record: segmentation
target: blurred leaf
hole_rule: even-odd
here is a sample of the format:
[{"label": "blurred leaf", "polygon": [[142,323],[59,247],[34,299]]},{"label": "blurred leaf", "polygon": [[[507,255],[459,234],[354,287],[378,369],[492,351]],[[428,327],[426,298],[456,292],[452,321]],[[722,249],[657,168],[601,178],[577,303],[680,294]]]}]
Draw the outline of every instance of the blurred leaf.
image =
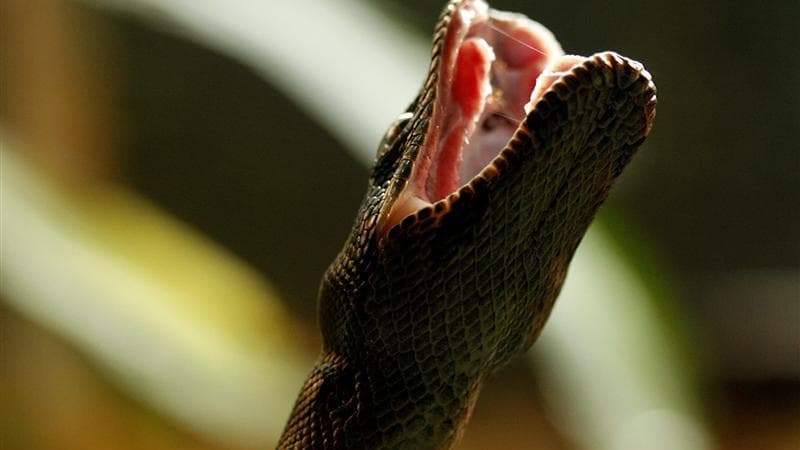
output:
[{"label": "blurred leaf", "polygon": [[3,190],[2,239],[2,291],[6,300],[19,310],[65,336],[109,370],[132,392],[199,432],[245,443],[267,443],[275,441],[311,361],[302,344],[297,326],[282,309],[282,304],[268,284],[236,259],[134,194],[118,188],[106,190],[95,188],[65,195],[27,167],[2,141]]}]

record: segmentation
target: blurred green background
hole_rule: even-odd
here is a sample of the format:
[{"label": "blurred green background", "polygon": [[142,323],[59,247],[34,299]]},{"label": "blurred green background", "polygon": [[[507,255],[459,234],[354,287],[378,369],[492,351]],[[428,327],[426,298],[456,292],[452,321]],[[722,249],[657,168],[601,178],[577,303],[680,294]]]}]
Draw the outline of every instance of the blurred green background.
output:
[{"label": "blurred green background", "polygon": [[[442,4],[437,1],[358,0],[316,1],[0,0],[0,223],[2,276],[0,290],[0,444],[7,449],[251,449],[272,447],[320,343],[313,316],[318,279],[343,243],[365,187],[371,152],[383,130],[411,99],[427,68],[427,41]],[[648,449],[800,449],[800,153],[797,126],[800,121],[800,4],[788,0],[757,4],[742,2],[492,2],[493,8],[523,12],[551,29],[568,53],[585,54],[611,49],[644,62],[660,90],[655,129],[620,182],[576,258],[554,319],[530,356],[496,375],[486,386],[461,448]]]}]

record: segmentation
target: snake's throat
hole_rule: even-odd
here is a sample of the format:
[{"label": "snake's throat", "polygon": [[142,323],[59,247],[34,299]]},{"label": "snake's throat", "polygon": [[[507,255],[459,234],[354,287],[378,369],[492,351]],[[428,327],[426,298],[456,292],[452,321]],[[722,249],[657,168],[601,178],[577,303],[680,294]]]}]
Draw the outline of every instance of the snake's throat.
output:
[{"label": "snake's throat", "polygon": [[441,49],[435,88],[436,97],[428,128],[409,180],[395,202],[381,227],[386,231],[404,218],[447,197],[480,175],[495,160],[541,97],[563,72],[586,59],[581,57],[566,56],[551,32],[541,25],[522,15],[489,9],[485,1],[463,1],[456,6],[446,29]]}]

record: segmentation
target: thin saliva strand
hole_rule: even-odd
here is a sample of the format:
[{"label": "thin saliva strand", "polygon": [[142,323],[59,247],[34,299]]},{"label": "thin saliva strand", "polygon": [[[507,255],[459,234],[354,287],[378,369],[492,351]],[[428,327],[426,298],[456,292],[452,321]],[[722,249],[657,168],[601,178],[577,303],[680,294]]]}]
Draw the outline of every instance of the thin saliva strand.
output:
[{"label": "thin saliva strand", "polygon": [[[527,48],[536,53],[549,57],[548,53],[525,42],[515,37],[494,25],[487,23],[487,26],[500,34],[517,43]],[[538,76],[545,77],[561,77],[566,75],[570,72],[566,71],[544,71]]]},{"label": "thin saliva strand", "polygon": [[535,52],[545,56],[550,56],[546,52],[531,45],[513,36],[501,29],[495,26],[488,22],[487,26],[502,35],[513,41],[518,43],[523,46]]},{"label": "thin saliva strand", "polygon": [[516,124],[520,123],[525,117],[523,116],[524,117],[517,118],[499,111],[493,111],[492,114],[496,115],[503,118],[507,120],[511,123]]}]

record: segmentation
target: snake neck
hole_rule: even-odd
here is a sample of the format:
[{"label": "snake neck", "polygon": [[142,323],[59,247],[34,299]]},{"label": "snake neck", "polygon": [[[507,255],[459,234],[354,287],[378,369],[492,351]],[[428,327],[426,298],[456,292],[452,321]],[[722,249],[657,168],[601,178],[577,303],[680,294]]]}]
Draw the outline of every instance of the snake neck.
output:
[{"label": "snake neck", "polygon": [[450,377],[424,372],[419,364],[408,364],[398,358],[371,358],[356,362],[334,352],[323,353],[303,386],[300,396],[303,400],[296,404],[279,444],[278,449],[318,448],[323,449],[448,449],[459,440],[475,404],[481,384],[479,380],[470,380],[466,377]]},{"label": "snake neck", "polygon": [[[378,294],[393,289],[391,284],[375,276],[365,277],[364,273],[383,273],[383,270],[367,271],[356,265],[343,276],[343,265],[335,265],[323,282],[320,294],[320,314],[324,343],[323,350],[302,389],[278,447],[282,449],[448,449],[458,442],[473,409],[482,381],[482,367],[489,362],[477,351],[468,349],[467,329],[457,336],[426,326],[427,332],[419,328],[423,323],[415,317],[427,310],[427,299],[409,297],[401,301]],[[460,358],[453,357],[453,342],[460,342]],[[388,309],[378,305],[395,304],[396,308]],[[384,286],[376,291],[362,286]]]}]

